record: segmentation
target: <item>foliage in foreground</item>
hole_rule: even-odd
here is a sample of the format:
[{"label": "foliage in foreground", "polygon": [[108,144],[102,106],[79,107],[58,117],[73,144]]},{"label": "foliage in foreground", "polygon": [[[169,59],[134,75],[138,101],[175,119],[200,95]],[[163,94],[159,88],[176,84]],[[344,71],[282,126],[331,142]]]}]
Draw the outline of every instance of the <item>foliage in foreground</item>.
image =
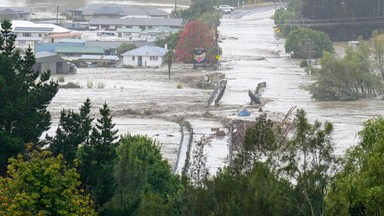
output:
[{"label": "foliage in foreground", "polygon": [[31,69],[35,62],[35,58],[31,49],[27,49],[25,56],[22,57],[14,45],[17,36],[11,32],[12,28],[10,21],[6,20],[1,24],[0,45],[0,144],[0,175],[5,175],[6,169],[6,165],[8,158],[15,156],[25,150],[25,143],[31,142],[38,146],[40,135],[50,127],[51,114],[47,111],[47,107],[58,91],[58,83],[50,80],[50,71],[40,73]]},{"label": "foliage in foreground", "polygon": [[48,151],[37,152],[35,150],[24,155],[19,154],[16,158],[9,159],[8,172],[8,177],[4,178],[0,177],[0,214],[3,215],[91,215],[97,215],[94,209],[93,204],[89,196],[84,195],[80,188],[79,175],[75,168],[68,168],[61,154],[55,157]]},{"label": "foliage in foreground", "polygon": [[364,129],[359,134],[361,139],[358,145],[349,149],[343,159],[343,165],[344,169],[337,175],[334,181],[329,188],[329,193],[326,200],[327,211],[327,215],[384,215],[384,185],[383,181],[384,175],[384,159],[383,155],[384,151],[384,121],[383,117],[378,117],[367,121],[364,125]]}]

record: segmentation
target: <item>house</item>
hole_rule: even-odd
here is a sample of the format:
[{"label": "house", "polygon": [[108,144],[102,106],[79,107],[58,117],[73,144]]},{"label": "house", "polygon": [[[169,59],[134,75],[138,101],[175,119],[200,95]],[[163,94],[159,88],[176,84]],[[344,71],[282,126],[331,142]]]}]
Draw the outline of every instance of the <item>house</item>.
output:
[{"label": "house", "polygon": [[0,7],[0,16],[7,18],[11,20],[27,20],[31,19],[32,9],[28,7]]},{"label": "house", "polygon": [[118,38],[127,38],[131,40],[134,38],[139,38],[140,36],[140,32],[143,30],[139,28],[119,28],[116,30]]},{"label": "house", "polygon": [[64,39],[57,43],[44,43],[40,42],[36,44],[35,51],[36,52],[40,52],[45,51],[54,53],[57,47],[85,47],[85,41],[80,39]]},{"label": "house", "polygon": [[81,39],[82,34],[80,33],[64,33],[60,34],[51,34],[45,37],[44,40],[49,42],[52,43],[60,42],[60,41],[68,39]]},{"label": "house", "polygon": [[118,19],[123,17],[136,18],[170,18],[170,14],[162,10],[156,8],[136,6],[121,5],[115,4],[92,4],[84,7],[72,10],[67,11],[67,17],[71,19],[80,20],[88,20],[97,18],[108,19]]},{"label": "house", "polygon": [[154,67],[161,66],[161,65],[164,61],[164,56],[168,51],[169,50],[164,48],[156,46],[143,46],[136,49],[128,51],[122,54],[123,60],[122,64],[124,65],[137,66],[143,66]]},{"label": "house", "polygon": [[60,46],[55,48],[55,53],[61,56],[65,56],[67,57],[72,56],[79,57],[83,55],[104,55],[104,49],[99,47],[60,47]]},{"label": "house", "polygon": [[20,20],[13,20],[12,23],[13,32],[17,36],[15,45],[17,48],[26,49],[29,47],[34,50],[37,43],[43,40],[46,36],[53,34],[62,34],[71,32],[67,29],[53,24],[45,24],[35,23],[30,21]]},{"label": "house", "polygon": [[92,27],[96,27],[99,29],[108,29],[131,28],[139,28],[142,30],[146,30],[157,27],[166,27],[170,28],[181,29],[183,26],[183,19],[175,18],[127,18],[123,19],[91,19],[88,24]]},{"label": "house", "polygon": [[104,50],[104,54],[107,55],[115,55],[117,54],[116,50],[120,45],[124,43],[131,44],[135,44],[137,48],[138,47],[141,47],[146,45],[151,46],[152,46],[155,44],[153,43],[142,41],[86,41],[85,43],[85,47],[92,47],[103,48]]},{"label": "house", "polygon": [[75,73],[76,71],[76,67],[62,58],[58,55],[54,53],[47,52],[43,51],[45,52],[39,52],[35,53],[36,62],[32,68],[36,71],[42,72],[50,70],[52,74],[60,74]]}]

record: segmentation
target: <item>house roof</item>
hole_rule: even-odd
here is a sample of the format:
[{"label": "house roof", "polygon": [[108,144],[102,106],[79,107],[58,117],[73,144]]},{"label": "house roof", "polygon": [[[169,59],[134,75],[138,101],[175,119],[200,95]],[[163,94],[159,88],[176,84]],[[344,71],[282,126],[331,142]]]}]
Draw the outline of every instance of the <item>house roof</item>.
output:
[{"label": "house roof", "polygon": [[183,23],[183,19],[175,18],[127,18],[125,19],[91,19],[89,22],[90,25],[110,25],[135,26],[166,26],[181,27]]},{"label": "house roof", "polygon": [[28,7],[0,7],[0,12],[4,11],[5,10],[10,10],[14,11],[18,13],[31,13],[32,11],[32,9]]},{"label": "house roof", "polygon": [[133,16],[145,16],[149,17],[168,16],[170,14],[165,11],[160,10],[156,8],[152,8],[137,6],[122,5],[116,4],[91,4],[84,7],[78,9],[75,11],[82,11],[82,14],[87,16],[100,15],[109,15],[107,14],[113,15],[124,16],[128,15]]},{"label": "house roof", "polygon": [[147,45],[151,46],[155,44],[154,43],[143,41],[86,41],[85,44],[86,47],[101,47],[105,49],[115,49],[124,43],[130,44],[134,44],[138,47],[144,46]]},{"label": "house roof", "polygon": [[168,49],[156,46],[143,46],[136,49],[128,51],[122,54],[122,56],[164,56],[168,51]]},{"label": "house roof", "polygon": [[104,49],[103,48],[95,47],[56,47],[55,49],[55,53],[67,53],[88,54],[93,54],[97,53],[102,54],[104,53]]},{"label": "house roof", "polygon": [[66,33],[70,32],[70,30],[53,24],[49,24],[35,23],[30,21],[22,20],[14,20],[12,21],[13,31],[16,32],[35,32],[54,33]]},{"label": "house roof", "polygon": [[36,61],[38,63],[42,63],[59,62],[63,62],[67,61],[65,60],[58,55],[54,53],[44,51],[42,52],[35,53]]},{"label": "house roof", "polygon": [[80,33],[63,33],[59,34],[55,33],[57,34],[52,34],[47,36],[46,38],[71,38],[76,37],[80,37],[83,35]]},{"label": "house roof", "polygon": [[118,33],[138,33],[142,31],[142,29],[138,28],[119,28],[115,31]]}]

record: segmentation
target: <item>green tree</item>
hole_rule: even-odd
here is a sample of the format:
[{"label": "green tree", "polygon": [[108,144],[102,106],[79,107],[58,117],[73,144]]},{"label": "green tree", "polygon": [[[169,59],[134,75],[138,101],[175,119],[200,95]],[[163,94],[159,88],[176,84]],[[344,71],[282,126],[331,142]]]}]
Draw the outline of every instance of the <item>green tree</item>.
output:
[{"label": "green tree", "polygon": [[382,155],[384,151],[384,118],[381,116],[365,121],[363,130],[359,132],[360,142],[355,146],[348,149],[346,154],[343,159],[342,170],[336,177],[329,189],[329,193],[326,200],[327,206],[326,211],[326,215],[380,215],[384,214],[384,185],[382,180],[384,177],[383,165],[384,167],[384,159]]},{"label": "green tree", "polygon": [[137,48],[135,44],[131,44],[123,43],[121,45],[116,48],[117,55],[120,56],[124,53],[126,52]]},{"label": "green tree", "polygon": [[326,52],[321,60],[321,69],[320,69],[314,73],[313,78],[315,82],[308,86],[308,89],[314,99],[319,100],[355,100],[359,98],[363,98],[374,97],[383,90],[383,80],[380,73],[374,67],[371,63],[371,52],[367,45],[361,40],[357,49],[350,48],[346,50],[346,55],[341,59],[339,59],[335,56]]},{"label": "green tree", "polygon": [[288,53],[292,52],[293,56],[297,58],[317,58],[322,56],[323,51],[333,52],[334,51],[332,42],[327,35],[323,32],[318,31],[307,28],[300,28],[293,31],[289,34],[285,44],[285,51]]},{"label": "green tree", "polygon": [[89,196],[84,195],[79,188],[80,185],[79,176],[75,168],[69,168],[61,155],[54,157],[52,153],[48,151],[37,152],[37,151],[28,152],[24,157],[20,154],[15,158],[10,158],[9,163],[8,177],[4,178],[0,177],[0,214],[3,215],[97,215],[94,209],[93,204]]},{"label": "green tree", "polygon": [[309,123],[304,110],[298,110],[294,122],[295,127],[293,138],[282,147],[278,156],[281,160],[276,164],[278,172],[281,177],[286,177],[296,182],[295,188],[296,194],[293,199],[287,201],[293,206],[295,206],[302,211],[303,215],[323,215],[325,206],[324,201],[327,187],[331,179],[334,174],[338,163],[338,159],[334,154],[334,145],[331,138],[331,134],[333,130],[333,125],[327,121],[323,126],[318,120],[311,124]]},{"label": "green tree", "polygon": [[6,160],[11,156],[15,156],[25,150],[25,143],[31,142],[37,145],[40,137],[50,126],[51,114],[47,111],[47,107],[58,91],[58,83],[50,80],[50,71],[40,73],[31,69],[35,62],[35,58],[31,49],[27,49],[25,55],[21,56],[15,48],[16,35],[11,32],[12,26],[10,21],[6,20],[1,24],[0,45],[0,136],[1,141],[0,148],[0,175],[5,175],[5,170]]},{"label": "green tree", "polygon": [[[139,207],[148,205],[143,201],[149,201],[153,199],[159,199],[164,201],[158,204],[159,211],[163,211],[165,207],[163,206],[173,202],[173,198],[177,195],[181,187],[180,179],[171,173],[171,168],[167,161],[162,158],[158,144],[147,137],[141,136],[132,136],[128,134],[120,139],[121,144],[118,148],[118,160],[115,169],[115,176],[117,180],[117,187],[113,202],[110,203],[109,207],[111,211],[121,215],[131,215],[138,212]],[[153,207],[147,210],[154,212]],[[146,208],[140,208],[141,213]]]},{"label": "green tree", "polygon": [[92,128],[92,133],[90,137],[90,141],[85,143],[82,147],[79,148],[78,155],[80,163],[79,168],[82,182],[91,193],[95,200],[95,204],[99,207],[101,207],[113,197],[115,191],[116,183],[113,173],[113,168],[117,159],[116,149],[118,145],[118,136],[116,135],[118,131],[114,129],[115,124],[112,123],[112,117],[110,117],[110,110],[106,103],[100,110],[101,117],[97,119],[96,127]]},{"label": "green tree", "polygon": [[165,44],[167,44],[168,50],[174,50],[178,42],[180,37],[180,33],[181,31],[176,32],[178,33],[173,33],[168,36],[167,37],[163,39],[161,38],[157,38],[155,42],[155,45],[161,47],[165,47]]},{"label": "green tree", "polygon": [[56,136],[52,138],[53,137],[47,137],[50,144],[49,147],[52,152],[56,155],[61,154],[63,155],[68,164],[73,165],[78,151],[79,145],[89,143],[90,137],[90,132],[92,128],[92,124],[93,118],[90,118],[89,116],[91,108],[91,103],[88,97],[81,107],[78,114],[71,110],[63,110],[61,113],[59,125],[56,131]]}]

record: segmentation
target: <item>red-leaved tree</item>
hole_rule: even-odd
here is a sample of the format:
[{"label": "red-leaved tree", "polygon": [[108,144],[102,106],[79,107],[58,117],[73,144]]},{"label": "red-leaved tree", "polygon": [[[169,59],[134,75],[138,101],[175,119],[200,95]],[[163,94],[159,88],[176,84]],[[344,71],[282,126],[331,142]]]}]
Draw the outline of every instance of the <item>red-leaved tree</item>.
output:
[{"label": "red-leaved tree", "polygon": [[207,61],[215,57],[208,54],[210,50],[214,49],[214,36],[208,25],[195,20],[187,23],[182,32],[179,40],[176,46],[175,53],[178,60],[187,63],[191,63],[193,60],[193,54],[194,48],[205,48],[207,55]]}]

